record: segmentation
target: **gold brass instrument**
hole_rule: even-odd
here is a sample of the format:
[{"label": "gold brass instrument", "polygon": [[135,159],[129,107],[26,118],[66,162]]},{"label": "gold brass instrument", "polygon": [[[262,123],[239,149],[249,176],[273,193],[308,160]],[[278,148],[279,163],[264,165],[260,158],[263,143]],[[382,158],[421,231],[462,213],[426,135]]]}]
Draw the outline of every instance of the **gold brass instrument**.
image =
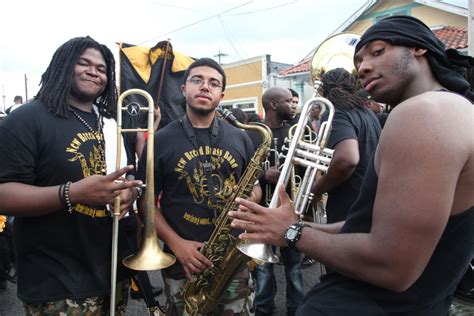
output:
[{"label": "gold brass instrument", "polygon": [[244,172],[238,183],[233,189],[233,193],[228,199],[216,222],[216,226],[210,238],[201,249],[201,253],[205,255],[213,263],[213,267],[199,274],[193,274],[193,281],[186,281],[181,288],[181,292],[185,300],[187,313],[191,315],[202,314],[206,314],[212,312],[215,308],[237,272],[248,262],[250,258],[244,255],[236,249],[236,245],[241,241],[232,235],[230,226],[231,220],[228,215],[229,211],[238,210],[238,204],[234,202],[237,197],[247,199],[251,194],[254,186],[262,170],[263,164],[267,157],[270,150],[272,134],[271,130],[265,125],[256,123],[248,125],[240,123],[230,111],[222,110],[222,116],[233,123],[236,127],[244,129],[253,130],[259,132],[263,138],[263,143],[257,149],[248,166]]},{"label": "gold brass instrument", "polygon": [[[142,239],[137,254],[129,256],[123,260],[123,264],[127,267],[134,270],[144,271],[162,269],[171,266],[177,260],[174,256],[165,253],[161,250],[156,233],[155,220],[154,172],[154,162],[153,158],[154,152],[154,103],[152,98],[146,91],[139,89],[130,89],[121,94],[118,100],[117,109],[117,150],[116,169],[120,169],[121,145],[122,132],[148,132],[148,147],[146,161],[146,179],[147,189],[145,192],[145,202],[144,227],[142,233]],[[122,106],[126,97],[133,94],[137,94],[146,98],[148,104],[147,107],[142,107],[138,103],[134,103],[134,111],[147,111],[148,116],[147,129],[142,128],[126,129],[122,129],[122,111],[127,110],[127,106]],[[112,251],[112,266],[110,315],[115,315],[116,270],[117,269],[118,237],[118,222],[120,214],[120,198],[116,197],[114,201],[113,226]]]},{"label": "gold brass instrument", "polygon": [[[301,165],[306,167],[305,173],[298,187],[298,191],[294,200],[295,212],[301,217],[312,197],[311,190],[318,174],[327,172],[333,153],[333,150],[326,147],[335,110],[333,104],[328,100],[320,96],[318,91],[321,85],[320,77],[325,72],[334,68],[343,67],[353,73],[353,56],[355,47],[360,35],[349,33],[340,33],[325,40],[316,50],[311,63],[311,78],[314,83],[314,94],[303,106],[300,117],[288,148],[280,176],[277,182],[276,189],[280,185],[287,186],[294,165]],[[315,144],[304,141],[304,133],[312,106],[320,103],[322,109],[328,110],[328,119],[321,124]],[[270,245],[246,241],[238,246],[240,251],[257,260],[267,262],[274,262],[274,255]],[[269,208],[277,208],[278,200],[278,194],[273,194]],[[259,249],[260,253],[253,250]]]}]

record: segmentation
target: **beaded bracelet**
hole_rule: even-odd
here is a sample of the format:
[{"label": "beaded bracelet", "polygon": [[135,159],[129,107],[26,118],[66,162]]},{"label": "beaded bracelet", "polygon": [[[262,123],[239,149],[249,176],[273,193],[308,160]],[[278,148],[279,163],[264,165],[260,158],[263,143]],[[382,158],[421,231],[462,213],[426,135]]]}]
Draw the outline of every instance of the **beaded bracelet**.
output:
[{"label": "beaded bracelet", "polygon": [[59,187],[58,192],[58,196],[60,201],[64,208],[65,207],[66,209],[67,205],[66,202],[64,198],[64,188],[65,184],[61,184]]},{"label": "beaded bracelet", "polygon": [[73,210],[73,206],[69,195],[70,191],[70,187],[72,183],[73,182],[69,181],[64,185],[64,197],[67,207],[68,212],[71,214]]}]

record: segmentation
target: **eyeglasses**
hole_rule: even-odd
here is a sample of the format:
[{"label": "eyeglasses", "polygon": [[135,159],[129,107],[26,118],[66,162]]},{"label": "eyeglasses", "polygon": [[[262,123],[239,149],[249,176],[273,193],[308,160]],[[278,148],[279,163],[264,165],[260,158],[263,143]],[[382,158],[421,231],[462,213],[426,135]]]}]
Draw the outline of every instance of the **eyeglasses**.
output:
[{"label": "eyeglasses", "polygon": [[207,83],[207,86],[212,90],[218,90],[222,88],[222,87],[221,83],[217,80],[215,80],[211,79],[210,81],[206,81],[198,77],[193,77],[187,80],[189,82],[194,85],[200,87],[202,87],[204,83]]}]

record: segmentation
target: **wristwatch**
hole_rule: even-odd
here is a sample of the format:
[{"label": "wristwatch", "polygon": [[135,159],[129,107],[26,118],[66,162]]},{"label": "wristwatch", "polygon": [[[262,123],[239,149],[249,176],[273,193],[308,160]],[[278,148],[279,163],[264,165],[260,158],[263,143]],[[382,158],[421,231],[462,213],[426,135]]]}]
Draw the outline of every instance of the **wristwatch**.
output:
[{"label": "wristwatch", "polygon": [[296,244],[300,239],[302,233],[302,229],[305,227],[309,227],[311,226],[303,222],[298,222],[296,223],[291,225],[286,229],[284,237],[286,242],[287,242],[288,247],[294,250],[298,250],[296,248]]}]

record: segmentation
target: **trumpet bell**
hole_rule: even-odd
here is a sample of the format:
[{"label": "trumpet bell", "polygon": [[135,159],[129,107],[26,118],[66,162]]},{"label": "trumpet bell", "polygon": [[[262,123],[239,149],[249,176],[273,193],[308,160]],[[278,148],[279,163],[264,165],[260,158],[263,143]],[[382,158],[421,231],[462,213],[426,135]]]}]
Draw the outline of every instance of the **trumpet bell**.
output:
[{"label": "trumpet bell", "polygon": [[241,252],[250,257],[254,259],[258,263],[279,263],[279,258],[274,253],[270,245],[266,244],[246,241],[241,243],[237,247]]},{"label": "trumpet bell", "polygon": [[135,255],[131,255],[123,259],[123,264],[127,267],[134,270],[143,271],[155,270],[167,268],[175,263],[176,259],[173,255],[167,254],[162,251],[159,245],[155,239],[148,238],[142,242],[138,251]]}]

